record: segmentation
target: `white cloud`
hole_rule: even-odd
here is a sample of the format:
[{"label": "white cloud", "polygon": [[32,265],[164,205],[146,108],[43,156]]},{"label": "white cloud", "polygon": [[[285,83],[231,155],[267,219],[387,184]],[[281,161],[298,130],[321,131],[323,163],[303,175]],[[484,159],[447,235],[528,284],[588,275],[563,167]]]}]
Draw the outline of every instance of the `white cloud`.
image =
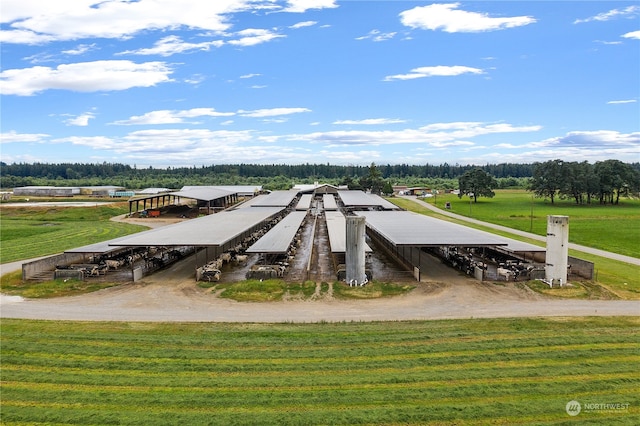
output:
[{"label": "white cloud", "polygon": [[286,161],[295,162],[310,161],[311,154],[290,147],[267,145],[253,131],[233,131],[223,130],[213,131],[206,129],[168,129],[164,130],[153,129],[133,132],[119,138],[113,138],[101,136],[87,137],[75,137],[56,139],[56,143],[69,143],[79,146],[85,146],[98,151],[114,151],[121,160],[129,163],[161,165],[193,165],[196,158],[197,164],[222,164],[240,161],[255,162],[273,162]]},{"label": "white cloud", "polygon": [[564,136],[556,137],[529,144],[528,147],[568,147],[584,149],[603,149],[615,147],[623,147],[636,148],[640,153],[640,132],[627,133],[627,134],[616,131],[608,130],[599,130],[597,131],[575,131],[569,132]]},{"label": "white cloud", "polygon": [[248,29],[240,31],[235,36],[241,37],[235,40],[228,41],[228,44],[239,46],[251,46],[267,42],[278,38],[287,37],[284,35],[275,33],[269,30],[263,29]]},{"label": "white cloud", "polygon": [[79,126],[83,127],[88,126],[89,122],[89,120],[95,118],[95,114],[91,112],[87,112],[80,115],[64,120],[65,124],[69,126]]},{"label": "white cloud", "polygon": [[535,18],[528,16],[504,17],[491,17],[484,13],[470,12],[458,9],[460,5],[459,3],[451,3],[449,4],[434,4],[427,6],[420,6],[400,13],[400,18],[403,25],[413,28],[429,30],[442,30],[449,33],[464,32],[479,32],[499,30],[527,25],[537,22]]},{"label": "white cloud", "polygon": [[118,55],[132,54],[143,55],[159,55],[165,57],[180,53],[183,53],[193,51],[208,51],[212,47],[220,47],[225,44],[223,41],[219,40],[197,43],[191,43],[185,42],[178,36],[170,35],[156,42],[152,48],[145,48],[134,50],[120,52]]},{"label": "white cloud", "polygon": [[361,163],[366,158],[368,162],[372,159],[376,159],[381,158],[382,154],[378,151],[367,150],[361,151],[344,151],[328,150],[324,150],[319,152],[319,156],[328,160],[345,163],[346,162],[357,163]]},{"label": "white cloud", "polygon": [[380,125],[401,123],[405,123],[407,120],[395,119],[378,118],[376,119],[350,120],[341,120],[333,122],[333,124],[340,125]]},{"label": "white cloud", "polygon": [[313,26],[317,24],[317,21],[304,21],[295,24],[289,27],[289,28],[293,29],[297,29],[307,27]]},{"label": "white cloud", "polygon": [[90,44],[81,44],[76,47],[77,48],[62,51],[62,53],[69,55],[80,55],[85,53],[96,49],[96,45],[97,44],[94,43]]},{"label": "white cloud", "polygon": [[383,81],[406,80],[437,76],[456,76],[464,74],[482,74],[485,72],[481,69],[464,66],[433,66],[431,67],[421,67],[413,69],[407,74],[402,74],[386,76]]},{"label": "white cloud", "polygon": [[635,99],[630,99],[628,100],[620,100],[610,101],[606,103],[608,104],[622,104],[635,103],[638,101]]},{"label": "white cloud", "polygon": [[627,33],[626,33],[620,37],[626,38],[635,39],[640,39],[640,29],[639,31],[635,31]]},{"label": "white cloud", "polygon": [[575,19],[574,24],[590,22],[595,21],[607,21],[618,18],[632,18],[640,14],[640,6],[633,5],[622,9],[613,9],[588,18],[582,19]]},{"label": "white cloud", "polygon": [[133,116],[126,120],[121,120],[111,123],[117,125],[147,125],[168,124],[185,123],[185,118],[191,118],[207,116],[210,117],[226,117],[235,115],[235,113],[223,112],[216,111],[212,108],[192,108],[194,109],[176,111],[174,110],[160,110],[148,112],[140,116]]},{"label": "white cloud", "polygon": [[292,140],[305,141],[312,143],[320,143],[332,146],[367,145],[381,145],[404,144],[424,143],[434,147],[441,147],[451,145],[472,145],[467,139],[490,134],[533,132],[539,131],[542,126],[516,126],[506,123],[499,123],[495,124],[476,122],[454,122],[452,123],[437,123],[414,129],[406,129],[395,131],[386,130],[378,131],[362,131],[358,130],[342,131],[318,132],[286,136]]},{"label": "white cloud", "polygon": [[46,90],[57,89],[85,92],[124,90],[134,87],[150,87],[160,83],[171,81],[169,77],[172,71],[164,62],[156,62],[136,63],[126,60],[106,60],[99,61],[59,65],[56,69],[39,66],[23,69],[14,69],[6,70],[0,73],[0,92],[7,95],[29,96]]},{"label": "white cloud", "polygon": [[336,8],[339,5],[335,4],[335,0],[287,0],[287,7],[283,10],[287,12],[300,13],[305,12],[310,9]]},{"label": "white cloud", "polygon": [[45,134],[36,134],[22,133],[18,133],[14,131],[9,131],[8,133],[4,133],[0,134],[0,143],[18,143],[41,142],[45,139],[51,135]]},{"label": "white cloud", "polygon": [[260,109],[251,111],[239,110],[238,114],[242,116],[249,117],[259,118],[279,116],[307,112],[311,112],[311,110],[304,108],[273,108],[271,109]]},{"label": "white cloud", "polygon": [[370,31],[367,35],[355,38],[357,39],[355,40],[363,40],[370,39],[374,41],[375,42],[379,42],[389,40],[393,38],[397,33],[395,32],[383,33],[378,30],[373,29],[375,30]]},{"label": "white cloud", "polygon": [[186,84],[198,85],[207,79],[206,78],[205,76],[201,74],[195,74],[183,80]]},{"label": "white cloud", "polygon": [[238,78],[243,79],[247,79],[257,77],[262,75],[258,73],[250,73],[252,74],[248,74],[242,75]]},{"label": "white cloud", "polygon": [[236,12],[251,10],[255,2],[242,0],[191,0],[187,8],[183,1],[171,0],[107,1],[89,0],[80,0],[56,2],[43,2],[39,0],[4,0],[2,8],[3,23],[9,24],[10,30],[3,32],[3,41],[11,43],[42,43],[58,40],[71,40],[87,38],[126,38],[144,30],[158,30],[175,29],[181,27],[219,32],[227,30],[230,26],[227,15]]}]

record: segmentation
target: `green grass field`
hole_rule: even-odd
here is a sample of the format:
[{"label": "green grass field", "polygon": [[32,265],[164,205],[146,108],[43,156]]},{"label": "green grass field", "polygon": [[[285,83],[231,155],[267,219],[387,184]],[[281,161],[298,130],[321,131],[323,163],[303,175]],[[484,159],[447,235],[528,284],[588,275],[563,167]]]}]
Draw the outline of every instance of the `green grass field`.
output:
[{"label": "green grass field", "polygon": [[[535,318],[412,322],[288,324],[207,324],[51,322],[4,319],[2,323],[2,424],[95,425],[117,424],[188,425],[213,424],[281,425],[344,424],[391,425],[496,424],[592,424],[640,425],[639,318]],[[564,409],[571,399],[582,403],[583,412],[571,418]],[[588,404],[623,404],[626,409],[608,410],[587,410]]]},{"label": "green grass field", "polygon": [[144,230],[149,228],[139,226],[114,222],[108,219],[128,212],[127,203],[119,203],[106,206],[90,207],[6,207],[0,208],[0,263],[4,263],[59,253],[65,250],[112,239]]},{"label": "green grass field", "polygon": [[438,207],[443,208],[446,201],[451,203],[451,212],[488,222],[540,235],[546,236],[547,215],[569,215],[569,238],[570,242],[630,256],[640,258],[640,200],[622,199],[619,205],[577,205],[570,200],[558,200],[552,205],[549,200],[533,198],[531,193],[523,190],[497,190],[494,198],[478,198],[478,203],[469,203],[469,197],[458,198],[455,194],[438,195],[424,200],[432,204],[436,203]]}]

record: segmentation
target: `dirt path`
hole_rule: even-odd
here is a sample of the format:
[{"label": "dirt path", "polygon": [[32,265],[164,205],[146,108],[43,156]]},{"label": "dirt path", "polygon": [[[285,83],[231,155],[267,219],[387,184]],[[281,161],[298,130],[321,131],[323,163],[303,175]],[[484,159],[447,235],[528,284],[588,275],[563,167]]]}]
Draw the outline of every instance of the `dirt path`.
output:
[{"label": "dirt path", "polygon": [[194,322],[286,322],[416,320],[454,318],[477,318],[551,316],[640,316],[640,301],[580,300],[564,300],[552,299],[513,286],[481,283],[460,275],[445,282],[433,281],[419,283],[416,289],[407,295],[385,299],[349,301],[323,298],[311,301],[294,300],[270,303],[241,303],[219,298],[209,290],[198,287],[192,278],[185,278],[180,268],[189,268],[188,262],[181,262],[180,266],[163,271],[151,280],[146,279],[133,284],[128,284],[80,296],[43,300],[26,300],[4,296],[0,301],[0,317],[57,320]]}]

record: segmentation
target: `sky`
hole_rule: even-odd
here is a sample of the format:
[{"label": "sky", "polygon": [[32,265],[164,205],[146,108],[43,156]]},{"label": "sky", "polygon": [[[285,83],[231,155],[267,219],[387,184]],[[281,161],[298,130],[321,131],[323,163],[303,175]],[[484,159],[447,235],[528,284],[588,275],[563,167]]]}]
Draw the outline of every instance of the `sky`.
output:
[{"label": "sky", "polygon": [[595,162],[610,159],[640,162],[640,1],[471,1],[449,2],[420,1],[258,0],[2,0],[0,7],[0,160],[6,163],[121,163],[143,167],[172,167],[238,163],[271,164],[325,163],[346,165],[391,164],[467,164],[530,163],[555,159]]}]

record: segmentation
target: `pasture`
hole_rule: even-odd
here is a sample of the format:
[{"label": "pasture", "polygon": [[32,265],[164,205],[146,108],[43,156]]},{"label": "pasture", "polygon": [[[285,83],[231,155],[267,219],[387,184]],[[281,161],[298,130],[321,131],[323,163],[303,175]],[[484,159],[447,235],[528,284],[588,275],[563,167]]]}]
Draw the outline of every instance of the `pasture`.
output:
[{"label": "pasture", "polygon": [[[262,425],[363,424],[427,425],[456,424],[629,424],[640,424],[639,370],[640,318],[538,318],[370,323],[266,324],[107,323],[11,320],[3,320],[1,340],[2,372],[2,424],[167,424],[258,424]],[[583,411],[576,417],[568,416],[565,405],[574,399],[582,404]],[[587,410],[588,404],[621,404],[622,410]]]},{"label": "pasture", "polygon": [[522,190],[497,190],[494,198],[478,198],[478,203],[469,203],[469,197],[458,198],[455,194],[444,194],[424,199],[427,203],[434,204],[443,209],[446,202],[451,202],[451,212],[491,223],[497,224],[543,236],[546,236],[547,215],[569,215],[569,238],[570,242],[630,256],[640,258],[640,199],[621,198],[619,205],[601,205],[596,203],[589,205],[577,205],[570,200],[557,199],[553,205],[548,200],[532,197],[532,193]]},{"label": "pasture", "polygon": [[115,222],[108,219],[128,212],[127,202],[104,206],[88,207],[8,207],[4,206],[0,208],[0,239],[2,243],[0,247],[0,263],[4,263],[59,253],[65,250],[119,237],[147,229],[146,227]]}]

